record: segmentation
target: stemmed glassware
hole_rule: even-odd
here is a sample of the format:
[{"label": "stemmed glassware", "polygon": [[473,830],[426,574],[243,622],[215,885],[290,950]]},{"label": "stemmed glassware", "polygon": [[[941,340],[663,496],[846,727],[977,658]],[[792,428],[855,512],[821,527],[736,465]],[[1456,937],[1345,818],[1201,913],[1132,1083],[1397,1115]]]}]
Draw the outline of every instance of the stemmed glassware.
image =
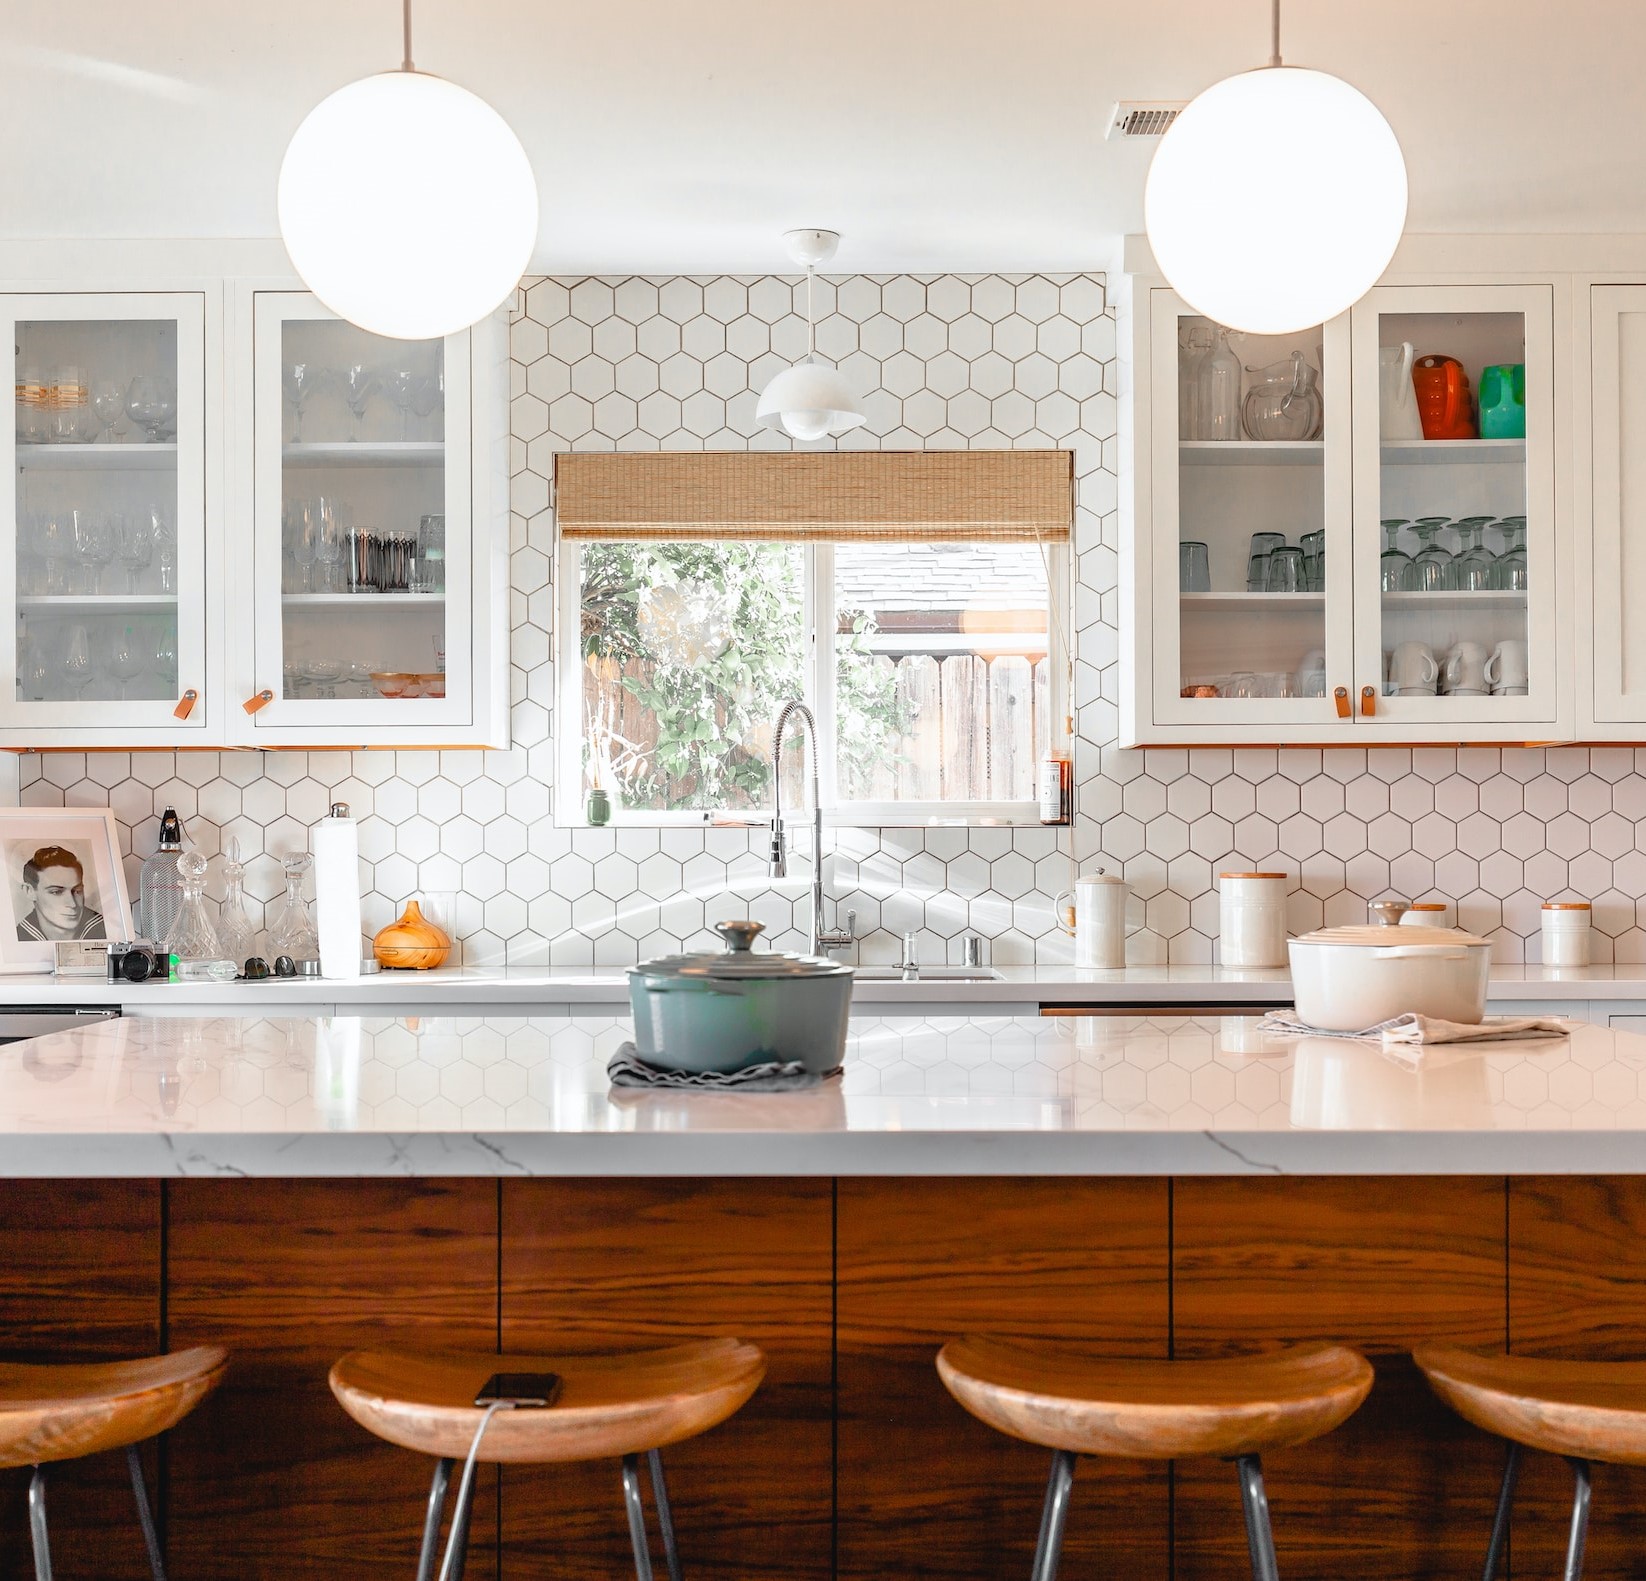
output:
[{"label": "stemmed glassware", "polygon": [[1498,578],[1496,557],[1485,548],[1482,540],[1485,527],[1492,517],[1475,516],[1459,519],[1454,525],[1463,546],[1454,564],[1458,590],[1467,592],[1486,591],[1502,586]]},{"label": "stemmed glassware", "polygon": [[116,442],[116,424],[126,413],[126,392],[124,386],[116,379],[99,379],[91,385],[91,407],[102,426],[97,442],[107,444]]},{"label": "stemmed glassware", "polygon": [[1498,562],[1499,585],[1506,590],[1525,592],[1528,588],[1528,566],[1525,547],[1526,519],[1523,515],[1501,518],[1496,526],[1503,535],[1506,547]]},{"label": "stemmed glassware", "polygon": [[[400,438],[404,441],[410,439],[410,419],[418,404],[424,387],[430,381],[402,363],[391,367],[383,374],[382,383],[384,391],[399,411],[402,419]],[[432,403],[426,410],[432,410]]]},{"label": "stemmed glassware", "polygon": [[293,408],[294,416],[291,443],[302,443],[302,422],[305,407],[314,394],[323,388],[329,377],[326,370],[305,359],[296,359],[283,365],[282,381],[285,398]]},{"label": "stemmed glassware", "polygon": [[115,518],[118,557],[127,572],[127,593],[136,595],[142,574],[152,563],[155,546],[150,522],[147,517],[131,518],[121,516]]},{"label": "stemmed glassware", "polygon": [[361,429],[367,405],[371,396],[379,387],[379,380],[375,370],[361,363],[354,363],[343,369],[339,376],[345,400],[354,418],[352,438],[357,441],[361,438]]},{"label": "stemmed glassware", "polygon": [[1418,585],[1418,575],[1412,558],[1399,548],[1397,540],[1401,529],[1411,523],[1402,518],[1382,519],[1381,525],[1385,536],[1385,546],[1380,558],[1380,580],[1383,593],[1416,591]]},{"label": "stemmed glassware", "polygon": [[170,687],[175,685],[178,671],[178,648],[176,626],[172,619],[162,621],[155,644],[153,656],[156,674]]},{"label": "stemmed glassware", "polygon": [[64,678],[79,699],[83,701],[85,689],[95,680],[96,669],[92,656],[88,631],[84,624],[77,623],[70,630],[61,667]]},{"label": "stemmed glassware", "polygon": [[1418,591],[1429,592],[1453,590],[1456,586],[1452,554],[1436,541],[1440,532],[1450,519],[1445,517],[1424,517],[1411,524],[1413,534],[1418,538],[1421,547],[1414,560]]},{"label": "stemmed glassware", "polygon": [[40,539],[41,553],[46,565],[46,589],[47,594],[62,595],[68,591],[67,562],[76,551],[71,520],[58,513],[51,513],[44,518],[40,527]]},{"label": "stemmed glassware", "polygon": [[105,516],[98,516],[82,510],[75,510],[72,514],[75,547],[87,570],[88,590],[94,596],[102,595],[102,571],[115,556],[115,529],[112,520]]},{"label": "stemmed glassware", "polygon": [[110,673],[121,682],[121,702],[126,700],[128,683],[144,673],[150,658],[144,651],[133,625],[127,624],[112,640],[109,656]]},{"label": "stemmed glassware", "polygon": [[145,430],[149,443],[159,442],[176,412],[176,388],[172,379],[159,375],[139,375],[132,380],[127,392],[126,413]]}]

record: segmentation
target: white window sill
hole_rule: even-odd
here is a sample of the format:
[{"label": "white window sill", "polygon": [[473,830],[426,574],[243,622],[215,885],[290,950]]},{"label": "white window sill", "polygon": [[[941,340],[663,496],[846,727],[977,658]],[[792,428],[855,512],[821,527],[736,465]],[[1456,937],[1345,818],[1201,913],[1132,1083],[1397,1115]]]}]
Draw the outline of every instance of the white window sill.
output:
[{"label": "white window sill", "polygon": [[[824,809],[824,826],[831,829],[957,827],[1043,827],[1036,802],[962,803],[855,803]],[[615,808],[605,828],[770,828],[770,812],[730,813],[626,811]],[[591,828],[581,810],[556,807],[557,828]],[[784,819],[788,825],[811,821],[810,806],[786,806]]]}]

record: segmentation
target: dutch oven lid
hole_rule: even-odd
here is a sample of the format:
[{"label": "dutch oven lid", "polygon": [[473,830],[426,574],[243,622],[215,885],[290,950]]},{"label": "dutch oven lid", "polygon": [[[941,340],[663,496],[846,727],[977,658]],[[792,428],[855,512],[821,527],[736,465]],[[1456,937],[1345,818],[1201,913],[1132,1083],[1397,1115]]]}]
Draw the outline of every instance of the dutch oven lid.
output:
[{"label": "dutch oven lid", "polygon": [[631,970],[646,976],[729,979],[772,979],[850,975],[852,968],[828,958],[773,951],[757,952],[751,947],[765,925],[750,919],[717,923],[714,930],[727,942],[723,951],[690,952],[659,957],[639,964]]},{"label": "dutch oven lid", "polygon": [[1382,949],[1423,945],[1480,946],[1489,947],[1489,941],[1457,929],[1412,925],[1393,927],[1372,924],[1327,927],[1302,935],[1294,942],[1323,944]]}]

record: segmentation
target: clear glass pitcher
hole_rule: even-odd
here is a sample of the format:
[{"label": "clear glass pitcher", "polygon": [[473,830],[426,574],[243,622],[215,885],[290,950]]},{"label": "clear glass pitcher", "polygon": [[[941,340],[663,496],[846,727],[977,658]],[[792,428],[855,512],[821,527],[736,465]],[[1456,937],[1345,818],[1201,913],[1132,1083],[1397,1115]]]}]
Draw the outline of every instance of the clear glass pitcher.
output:
[{"label": "clear glass pitcher", "polygon": [[1271,441],[1310,440],[1319,437],[1323,426],[1323,403],[1316,370],[1307,362],[1302,351],[1293,351],[1288,359],[1260,368],[1246,368],[1252,380],[1244,399],[1243,417],[1246,433],[1251,439]]}]

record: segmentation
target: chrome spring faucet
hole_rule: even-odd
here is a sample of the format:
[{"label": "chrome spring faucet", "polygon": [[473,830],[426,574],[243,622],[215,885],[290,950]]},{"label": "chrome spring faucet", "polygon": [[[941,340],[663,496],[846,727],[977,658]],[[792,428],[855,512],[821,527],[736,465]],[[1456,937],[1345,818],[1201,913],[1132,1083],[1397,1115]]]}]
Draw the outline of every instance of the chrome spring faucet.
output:
[{"label": "chrome spring faucet", "polygon": [[768,875],[775,879],[787,877],[787,842],[782,809],[781,753],[790,719],[798,716],[805,724],[810,746],[810,781],[813,816],[810,952],[815,955],[849,947],[855,940],[855,912],[848,911],[847,929],[825,930],[824,921],[823,821],[820,800],[816,721],[809,707],[796,699],[785,704],[776,718],[772,752],[772,778],[775,798]]}]

